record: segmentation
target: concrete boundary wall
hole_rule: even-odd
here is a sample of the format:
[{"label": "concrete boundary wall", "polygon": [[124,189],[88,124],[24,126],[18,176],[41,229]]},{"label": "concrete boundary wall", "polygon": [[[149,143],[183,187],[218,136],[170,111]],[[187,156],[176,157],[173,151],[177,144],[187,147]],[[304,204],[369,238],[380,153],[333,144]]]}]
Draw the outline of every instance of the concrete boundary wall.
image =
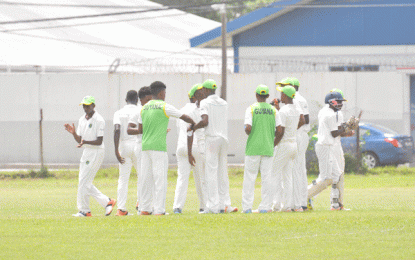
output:
[{"label": "concrete boundary wall", "polygon": [[[115,163],[113,143],[113,128],[112,121],[114,112],[125,105],[125,95],[128,90],[141,88],[156,80],[163,81],[167,86],[167,102],[180,109],[188,102],[187,92],[193,84],[213,77],[220,85],[221,79],[220,75],[199,74],[163,74],[149,75],[127,74],[85,73],[71,74],[67,73],[55,74],[0,74],[0,86],[1,90],[0,101],[0,128],[1,134],[0,147],[0,165],[15,163],[38,163],[40,159],[39,136],[39,110],[43,109],[43,127],[44,157],[45,163],[78,163],[82,151],[77,148],[72,136],[64,130],[63,123],[77,123],[84,110],[78,105],[84,95],[93,95],[96,99],[96,110],[106,119],[106,127],[104,141],[106,148],[105,163]],[[275,88],[275,82],[287,76],[295,76],[301,81],[300,92],[309,102],[311,122],[316,124],[318,111],[323,104],[325,94],[332,88],[341,88],[348,100],[344,107],[346,118],[362,109],[364,110],[363,121],[378,123],[404,134],[410,134],[409,75],[395,72],[331,72],[317,73],[307,72],[288,75],[284,73],[236,74],[228,75],[229,131],[230,140],[229,153],[229,163],[243,163],[246,138],[243,128],[244,112],[249,105],[255,102],[255,89],[258,84],[265,84],[269,86],[272,99],[279,96]],[[169,126],[172,130],[168,135],[168,150],[170,163],[175,163],[175,154],[177,138],[176,121],[171,119]]]}]

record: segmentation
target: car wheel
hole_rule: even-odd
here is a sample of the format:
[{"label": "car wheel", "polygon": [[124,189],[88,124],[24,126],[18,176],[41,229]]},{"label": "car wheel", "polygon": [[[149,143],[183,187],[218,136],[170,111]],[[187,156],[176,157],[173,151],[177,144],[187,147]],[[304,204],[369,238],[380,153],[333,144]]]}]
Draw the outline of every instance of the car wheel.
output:
[{"label": "car wheel", "polygon": [[367,152],[362,155],[362,163],[368,167],[370,169],[374,168],[375,167],[379,166],[379,161],[377,157],[374,153],[370,152]]}]

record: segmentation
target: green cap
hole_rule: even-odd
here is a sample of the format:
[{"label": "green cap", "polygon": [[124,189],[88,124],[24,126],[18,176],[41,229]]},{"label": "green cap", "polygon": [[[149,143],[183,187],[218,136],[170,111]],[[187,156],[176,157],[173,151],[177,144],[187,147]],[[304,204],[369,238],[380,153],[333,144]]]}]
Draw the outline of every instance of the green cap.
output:
[{"label": "green cap", "polygon": [[289,77],[285,78],[279,82],[276,83],[276,85],[282,86],[289,85],[296,86],[300,86],[299,80],[297,78],[293,77]]},{"label": "green cap", "polygon": [[335,88],[329,91],[332,92],[337,92],[341,94],[344,99],[344,97],[343,92],[339,89]]},{"label": "green cap", "polygon": [[192,87],[188,93],[189,98],[193,98],[196,91],[203,88],[202,84],[198,83],[196,84]]},{"label": "green cap", "polygon": [[260,95],[268,95],[269,93],[269,88],[265,85],[261,84],[259,85],[258,85],[256,89],[256,93]]},{"label": "green cap", "polygon": [[211,79],[209,79],[204,82],[203,83],[203,87],[207,89],[217,89],[217,86],[215,81]]},{"label": "green cap", "polygon": [[284,94],[293,99],[295,96],[296,91],[294,87],[290,85],[286,85],[283,87],[277,87],[277,90],[284,93]]},{"label": "green cap", "polygon": [[95,103],[95,98],[92,96],[86,96],[82,99],[82,103],[81,101],[80,105],[90,105],[94,103]]}]

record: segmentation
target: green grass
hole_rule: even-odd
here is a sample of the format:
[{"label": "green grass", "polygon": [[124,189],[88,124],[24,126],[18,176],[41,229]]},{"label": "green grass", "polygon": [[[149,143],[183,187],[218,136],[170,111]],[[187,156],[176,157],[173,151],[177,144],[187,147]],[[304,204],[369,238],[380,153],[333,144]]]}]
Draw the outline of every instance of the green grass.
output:
[{"label": "green grass", "polygon": [[[197,215],[198,204],[192,178],[190,182],[186,206],[182,215],[116,217],[114,213],[108,217],[104,217],[104,210],[91,198],[93,218],[74,218],[70,215],[76,212],[77,180],[67,174],[65,178],[31,179],[4,179],[0,181],[0,259],[166,259],[251,259],[255,258],[274,259],[389,259],[412,259],[415,254],[415,213],[414,209],[415,187],[415,175],[382,174],[376,175],[347,175],[345,204],[353,210],[335,212],[329,211],[329,190],[327,189],[315,199],[315,211],[301,213],[235,214]],[[230,187],[232,204],[240,208],[243,178],[242,174],[231,174],[230,179]],[[116,199],[117,181],[111,173],[109,178],[97,178],[94,183],[101,191]],[[176,178],[173,170],[169,175],[169,181],[166,208],[171,214]],[[134,209],[136,197],[135,178],[131,177],[130,183],[128,209],[135,213]],[[257,180],[255,206],[259,205],[260,195],[259,180]]]}]

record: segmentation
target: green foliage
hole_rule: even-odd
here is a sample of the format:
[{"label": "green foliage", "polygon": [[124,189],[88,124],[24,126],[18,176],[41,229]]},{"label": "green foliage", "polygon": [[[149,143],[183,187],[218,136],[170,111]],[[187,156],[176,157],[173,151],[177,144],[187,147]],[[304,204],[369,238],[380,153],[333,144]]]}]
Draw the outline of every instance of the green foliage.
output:
[{"label": "green foliage", "polygon": [[[368,170],[367,166],[362,163],[361,160],[360,160],[353,155],[351,154],[346,153],[345,155],[344,153],[345,165],[345,173],[353,173],[364,174],[368,172]],[[355,169],[359,169],[358,171]]]},{"label": "green foliage", "polygon": [[386,175],[384,174],[391,175],[415,175],[415,168],[413,167],[403,167],[389,166],[385,166],[383,167],[378,167],[368,170],[367,173],[373,175]]}]

